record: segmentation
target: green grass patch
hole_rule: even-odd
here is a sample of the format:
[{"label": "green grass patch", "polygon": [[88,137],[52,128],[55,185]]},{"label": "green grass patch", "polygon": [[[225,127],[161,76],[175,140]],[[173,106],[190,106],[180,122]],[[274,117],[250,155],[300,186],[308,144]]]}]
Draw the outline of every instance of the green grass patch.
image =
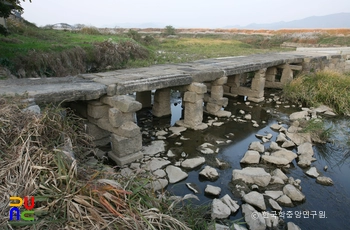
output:
[{"label": "green grass patch", "polygon": [[350,114],[350,74],[343,74],[335,72],[327,71],[322,71],[315,74],[306,75],[300,76],[294,79],[294,80],[284,87],[283,92],[285,97],[290,100],[296,102],[302,102],[309,106],[317,106],[323,104],[328,106],[334,109],[337,113],[342,114]]},{"label": "green grass patch", "polygon": [[235,56],[249,55],[261,53],[276,52],[284,50],[278,47],[261,48],[244,42],[223,36],[215,35],[199,36],[195,38],[185,35],[181,35],[181,37],[175,38],[161,38],[156,45],[149,45],[148,47],[153,55],[148,60],[136,60],[129,63],[128,67],[148,66],[154,64],[179,63],[189,62],[202,59]]},{"label": "green grass patch", "polygon": [[10,35],[6,37],[0,37],[0,64],[8,69],[15,75],[20,78],[35,77],[57,77],[75,75],[80,73],[105,71],[107,69],[115,69],[124,68],[128,61],[134,59],[144,59],[149,57],[149,52],[146,48],[124,35],[119,35],[101,34],[98,29],[88,27],[78,31],[70,31],[39,28],[27,22],[20,22],[13,20],[8,20]]},{"label": "green grass patch", "polygon": [[346,46],[350,46],[350,40],[348,36],[321,36],[319,40],[319,44],[330,45],[337,44],[335,45]]}]

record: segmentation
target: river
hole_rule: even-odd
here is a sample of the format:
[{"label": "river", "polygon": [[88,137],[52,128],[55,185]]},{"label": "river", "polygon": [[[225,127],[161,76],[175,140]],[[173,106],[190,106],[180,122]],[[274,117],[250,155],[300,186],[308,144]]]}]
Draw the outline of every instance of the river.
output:
[{"label": "river", "polygon": [[[196,150],[198,146],[206,142],[213,143],[217,140],[225,140],[229,138],[232,142],[228,144],[219,146],[219,153],[214,155],[206,155],[206,164],[192,170],[187,170],[188,178],[175,184],[170,184],[166,189],[174,195],[183,196],[193,192],[187,188],[186,183],[193,183],[197,185],[202,193],[197,194],[200,201],[193,201],[194,204],[210,204],[214,197],[203,194],[207,184],[217,186],[222,189],[220,197],[228,194],[242,205],[241,197],[232,192],[232,169],[242,169],[240,162],[248,148],[249,144],[254,141],[260,141],[254,134],[272,134],[275,142],[278,133],[271,129],[270,125],[280,122],[288,128],[289,120],[288,116],[293,112],[300,111],[298,107],[286,102],[278,105],[273,101],[269,103],[266,101],[258,104],[254,103],[246,104],[245,97],[229,98],[229,105],[225,109],[237,117],[242,117],[241,110],[252,115],[252,119],[258,122],[259,128],[253,127],[251,122],[244,123],[235,121],[231,118],[218,119],[226,123],[219,127],[210,127],[203,131],[188,130],[181,134],[190,140],[181,141],[181,147],[178,139],[167,139],[167,149],[177,149],[188,154],[187,158],[204,155]],[[302,229],[348,229],[350,225],[350,140],[350,130],[349,117],[338,116],[334,118],[323,118],[328,127],[333,127],[331,142],[324,144],[315,144],[313,147],[317,161],[313,162],[311,166],[315,166],[320,174],[332,178],[334,186],[324,186],[316,183],[314,178],[309,177],[304,173],[305,169],[300,168],[294,159],[286,175],[301,180],[302,191],[306,197],[306,201],[291,208],[283,207],[283,212],[291,214],[280,219],[286,223],[290,221],[296,224]],[[142,128],[153,129],[162,129],[173,125],[182,117],[181,99],[179,94],[175,92],[172,96],[172,116],[165,118],[152,118],[150,111],[144,111],[137,115],[149,119]],[[215,157],[227,163],[229,167],[222,169],[217,169],[220,175],[219,179],[215,181],[209,181],[199,177],[199,172],[207,165],[215,167]],[[273,98],[281,92],[266,90],[265,95],[266,99]],[[230,217],[231,221],[242,217],[242,208]],[[304,211],[310,211],[313,216],[298,215]],[[205,114],[204,121],[215,118]],[[145,143],[152,141],[156,137],[150,137]],[[266,142],[264,149],[268,149],[270,142]],[[279,229],[284,229],[282,224]],[[296,148],[290,150],[296,152]],[[235,135],[226,136],[231,133]],[[329,168],[325,171],[325,166]]]}]

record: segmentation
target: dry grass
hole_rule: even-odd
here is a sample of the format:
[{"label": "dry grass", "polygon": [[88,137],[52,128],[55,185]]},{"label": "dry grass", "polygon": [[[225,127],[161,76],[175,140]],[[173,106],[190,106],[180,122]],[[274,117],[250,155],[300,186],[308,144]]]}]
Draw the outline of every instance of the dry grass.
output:
[{"label": "dry grass", "polygon": [[93,60],[92,62],[98,71],[102,71],[108,67],[115,69],[122,68],[131,60],[140,59],[146,59],[149,55],[149,51],[142,47],[136,43],[129,41],[122,42],[118,43],[113,42],[111,40],[107,41],[101,42],[94,44],[93,55]]},{"label": "dry grass", "polygon": [[[53,107],[46,109],[39,115],[23,111],[21,106],[20,99],[12,102],[5,98],[0,98],[0,179],[0,191],[2,195],[0,199],[0,229],[11,229],[19,227],[23,229],[189,229],[185,224],[161,211],[163,200],[157,200],[149,191],[143,188],[146,182],[133,177],[127,179],[123,178],[117,181],[117,173],[93,169],[83,165],[82,160],[92,147],[89,137],[85,135],[81,120],[66,110]],[[8,217],[9,211],[9,196],[35,196],[35,221],[9,221]]]}]

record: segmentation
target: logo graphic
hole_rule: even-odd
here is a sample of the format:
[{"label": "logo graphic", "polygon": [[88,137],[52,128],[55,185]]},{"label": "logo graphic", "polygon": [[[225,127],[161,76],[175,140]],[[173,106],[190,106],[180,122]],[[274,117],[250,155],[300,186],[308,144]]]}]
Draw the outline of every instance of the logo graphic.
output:
[{"label": "logo graphic", "polygon": [[[12,207],[9,212],[9,220],[12,221],[14,213],[15,213],[16,217],[16,220],[21,220],[30,221],[34,220],[34,211],[29,211],[32,210],[34,207],[34,197],[30,197],[30,206],[29,203],[29,197],[27,196],[23,198],[25,199],[24,200],[20,197],[10,197],[10,202],[9,206]],[[24,203],[24,207],[26,210],[21,212],[19,208],[20,207],[23,205]],[[18,202],[11,203],[11,201],[16,201]]]}]

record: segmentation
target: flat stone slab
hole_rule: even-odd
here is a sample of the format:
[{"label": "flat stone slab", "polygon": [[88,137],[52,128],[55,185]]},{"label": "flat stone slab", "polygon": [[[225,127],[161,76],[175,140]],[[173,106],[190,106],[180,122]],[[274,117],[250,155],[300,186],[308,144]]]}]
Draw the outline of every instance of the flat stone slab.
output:
[{"label": "flat stone slab", "polygon": [[203,157],[197,157],[195,158],[187,159],[182,162],[181,165],[182,167],[187,168],[193,169],[194,168],[199,166],[200,165],[205,163],[205,158]]},{"label": "flat stone slab", "polygon": [[268,173],[262,168],[247,167],[239,171],[238,169],[233,170],[232,174],[232,178],[233,182],[235,180],[242,179],[245,183],[254,184],[264,187],[268,185],[271,179],[271,175]]},{"label": "flat stone slab", "polygon": [[180,169],[180,168],[170,165],[171,166],[167,166],[166,171],[168,175],[169,179],[169,182],[173,184],[174,183],[176,183],[188,177],[188,174]]},{"label": "flat stone slab", "polygon": [[24,79],[8,80],[4,80],[0,81],[0,95],[6,95],[10,96],[21,95],[25,95],[29,98],[33,98],[37,104],[44,103],[52,103],[50,102],[58,103],[63,101],[70,102],[68,101],[88,100],[92,100],[97,99],[106,94],[107,88],[105,85],[91,81],[75,77],[63,77],[61,78],[32,78]]},{"label": "flat stone slab", "polygon": [[121,95],[133,92],[139,92],[164,88],[189,85],[193,82],[198,82],[213,81],[220,78],[237,74],[255,71],[262,69],[287,63],[302,63],[305,58],[322,58],[326,59],[330,54],[326,52],[321,53],[299,52],[288,52],[268,54],[259,54],[247,56],[240,56],[219,58],[200,60],[192,62],[178,64],[156,65],[142,68],[126,69],[100,73],[88,74],[82,74],[74,77],[30,79],[0,80],[0,95],[6,94],[11,96],[27,93],[30,98],[34,98],[37,103],[45,103],[66,101],[89,100],[97,99],[103,95],[107,94],[107,87],[109,95]]}]

